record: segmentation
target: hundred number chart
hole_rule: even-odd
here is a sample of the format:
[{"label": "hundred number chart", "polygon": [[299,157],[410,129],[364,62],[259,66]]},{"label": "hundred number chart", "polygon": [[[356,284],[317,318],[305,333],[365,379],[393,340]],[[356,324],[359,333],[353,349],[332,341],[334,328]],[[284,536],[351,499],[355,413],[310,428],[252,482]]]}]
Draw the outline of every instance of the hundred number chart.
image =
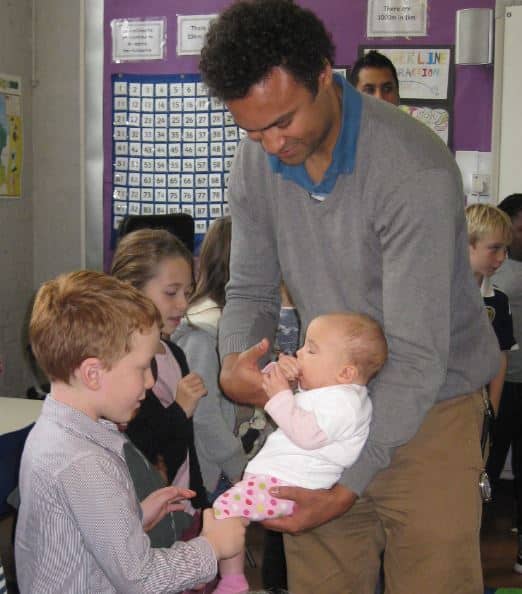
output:
[{"label": "hundred number chart", "polygon": [[235,125],[233,118],[222,102],[208,96],[208,91],[197,74],[158,76],[117,74],[112,77],[113,139],[112,162],[112,246],[116,238],[118,226],[125,215],[146,215],[184,212],[190,214],[195,220],[196,243],[200,242],[212,220],[228,214],[227,193],[226,188],[231,164],[239,141],[245,133]]}]

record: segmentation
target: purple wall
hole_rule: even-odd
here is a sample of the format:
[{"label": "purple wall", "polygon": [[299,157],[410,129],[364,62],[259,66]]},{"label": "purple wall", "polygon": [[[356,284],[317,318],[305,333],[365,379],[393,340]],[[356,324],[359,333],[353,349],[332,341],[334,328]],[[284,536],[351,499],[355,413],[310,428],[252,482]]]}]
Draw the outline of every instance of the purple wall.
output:
[{"label": "purple wall", "polygon": [[[110,163],[111,155],[111,74],[119,72],[145,74],[197,73],[198,56],[180,57],[176,56],[177,15],[206,14],[215,13],[230,4],[229,0],[111,0],[105,0],[104,107],[105,164]],[[332,33],[337,50],[336,60],[339,65],[350,65],[356,60],[359,44],[386,45],[453,45],[455,41],[455,20],[457,7],[454,0],[430,0],[428,4],[428,36],[419,38],[367,39],[366,34],[366,22],[367,0],[299,0],[300,4],[315,11]],[[455,72],[455,82],[453,144],[454,150],[467,150],[490,151],[493,83],[493,66],[457,66]],[[112,64],[110,23],[113,18],[164,17],[168,19],[167,57],[166,61],[153,61],[141,63]],[[104,225],[105,265],[109,259],[111,170],[107,166],[104,175]],[[494,8],[495,0],[460,0],[457,8]]]}]

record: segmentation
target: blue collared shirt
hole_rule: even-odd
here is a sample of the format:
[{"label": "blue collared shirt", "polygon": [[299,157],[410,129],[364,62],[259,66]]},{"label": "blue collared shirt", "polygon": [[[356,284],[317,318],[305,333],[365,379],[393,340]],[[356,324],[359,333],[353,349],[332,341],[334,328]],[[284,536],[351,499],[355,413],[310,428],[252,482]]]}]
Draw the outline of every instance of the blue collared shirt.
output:
[{"label": "blue collared shirt", "polygon": [[342,116],[341,129],[333,153],[332,161],[325,173],[322,180],[317,184],[312,181],[303,163],[298,165],[288,165],[284,163],[275,155],[267,155],[273,171],[294,182],[309,192],[314,195],[325,196],[333,190],[338,176],[342,173],[352,173],[355,165],[356,150],[360,125],[362,106],[362,97],[340,74],[334,74],[335,81],[342,88]]}]

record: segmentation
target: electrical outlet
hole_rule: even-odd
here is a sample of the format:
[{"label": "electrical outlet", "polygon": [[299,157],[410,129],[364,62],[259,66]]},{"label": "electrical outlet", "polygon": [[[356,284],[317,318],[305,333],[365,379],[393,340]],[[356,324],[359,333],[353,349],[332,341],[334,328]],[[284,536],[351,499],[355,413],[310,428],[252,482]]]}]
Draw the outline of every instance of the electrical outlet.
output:
[{"label": "electrical outlet", "polygon": [[489,194],[490,187],[491,183],[491,176],[486,174],[480,174],[476,173],[472,175],[472,183],[471,190],[472,188],[472,193],[476,193],[480,195],[485,195]]}]

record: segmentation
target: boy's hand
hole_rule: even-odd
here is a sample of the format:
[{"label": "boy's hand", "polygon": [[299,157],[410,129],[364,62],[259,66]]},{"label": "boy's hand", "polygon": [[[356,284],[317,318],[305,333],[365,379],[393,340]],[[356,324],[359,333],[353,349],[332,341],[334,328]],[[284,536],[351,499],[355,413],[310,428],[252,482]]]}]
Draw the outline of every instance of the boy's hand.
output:
[{"label": "boy's hand", "polygon": [[175,401],[181,406],[188,418],[191,417],[193,414],[201,397],[205,396],[207,393],[207,389],[201,377],[197,373],[191,372],[180,380],[177,385]]},{"label": "boy's hand", "polygon": [[203,513],[203,525],[201,533],[210,543],[214,550],[217,560],[227,559],[235,556],[243,550],[245,538],[245,528],[249,524],[248,520],[241,518],[230,518],[215,520],[213,509],[206,509]]},{"label": "boy's hand", "polygon": [[193,490],[169,486],[157,490],[148,495],[140,504],[143,512],[142,525],[146,533],[156,526],[168,513],[175,511],[181,511],[184,509],[183,500],[193,498],[196,494]]},{"label": "boy's hand", "polygon": [[263,387],[269,399],[276,395],[279,392],[290,389],[290,385],[283,372],[279,364],[275,363],[270,368],[263,372]]},{"label": "boy's hand", "polygon": [[290,384],[297,383],[300,373],[300,367],[297,358],[294,356],[284,354],[280,354],[278,359],[278,363],[285,377],[289,382]]}]

